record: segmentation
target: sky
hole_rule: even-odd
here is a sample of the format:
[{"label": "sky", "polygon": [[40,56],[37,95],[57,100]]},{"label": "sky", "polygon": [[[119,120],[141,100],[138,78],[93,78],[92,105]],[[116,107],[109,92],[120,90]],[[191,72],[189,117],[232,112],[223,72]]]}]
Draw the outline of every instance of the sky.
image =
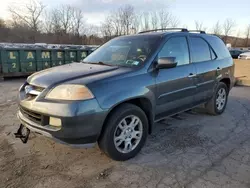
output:
[{"label": "sky", "polygon": [[[240,0],[238,1],[226,0],[160,0],[40,0],[49,8],[60,6],[62,4],[69,4],[76,7],[80,8],[83,10],[88,23],[99,26],[109,12],[118,9],[121,5],[129,4],[135,7],[135,11],[141,12],[144,11],[152,11],[166,7],[174,15],[180,20],[180,26],[186,26],[190,29],[195,29],[194,21],[196,20],[202,22],[205,27],[210,28],[219,20],[222,24],[226,18],[231,18],[236,21],[237,26],[233,34],[236,35],[240,29],[241,36],[243,36],[247,25],[250,24],[250,0]],[[29,0],[1,0],[0,11],[0,17],[5,18],[5,19],[9,17],[8,10],[9,6],[17,5],[21,2],[23,3],[31,1]]]}]

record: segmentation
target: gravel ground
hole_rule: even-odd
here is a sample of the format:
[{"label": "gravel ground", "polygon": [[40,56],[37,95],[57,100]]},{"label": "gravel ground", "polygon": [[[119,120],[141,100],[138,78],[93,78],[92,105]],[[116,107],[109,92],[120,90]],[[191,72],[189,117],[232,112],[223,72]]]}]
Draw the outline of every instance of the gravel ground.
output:
[{"label": "gravel ground", "polygon": [[155,188],[180,187],[211,188],[215,187],[240,188],[250,187],[250,88],[244,87],[237,87],[233,89],[230,95],[228,105],[225,113],[220,116],[210,116],[201,111],[203,109],[196,109],[189,113],[184,113],[175,118],[169,118],[159,123],[155,124],[155,128],[152,135],[149,136],[145,146],[137,157],[125,162],[115,162],[105,156],[97,147],[89,149],[78,149],[59,144],[51,140],[44,137],[32,134],[28,144],[22,144],[20,140],[14,138],[13,133],[17,130],[19,123],[16,117],[17,106],[16,99],[18,88],[24,80],[19,79],[17,80],[8,80],[0,83],[0,187],[31,188],[84,188],[99,187],[116,188],[129,187],[133,188],[142,187]]}]

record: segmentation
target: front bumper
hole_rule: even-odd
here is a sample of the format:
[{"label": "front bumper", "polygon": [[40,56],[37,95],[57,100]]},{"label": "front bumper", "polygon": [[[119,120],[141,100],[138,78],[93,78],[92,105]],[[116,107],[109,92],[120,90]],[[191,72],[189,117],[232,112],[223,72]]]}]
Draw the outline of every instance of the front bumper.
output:
[{"label": "front bumper", "polygon": [[[103,124],[107,114],[107,112],[101,109],[96,99],[75,102],[71,103],[60,102],[42,101],[28,101],[24,100],[20,102],[20,109],[17,115],[22,124],[24,125],[32,131],[54,139],[59,142],[65,144],[81,146],[82,145],[91,144],[91,145],[97,141],[102,129]],[[45,121],[46,118],[49,119],[49,117],[53,117],[60,118],[62,123],[62,127],[56,127],[48,124],[49,121]],[[38,113],[41,117],[42,121],[36,121],[29,115],[33,113],[37,115]],[[29,114],[25,112],[30,112]]]}]

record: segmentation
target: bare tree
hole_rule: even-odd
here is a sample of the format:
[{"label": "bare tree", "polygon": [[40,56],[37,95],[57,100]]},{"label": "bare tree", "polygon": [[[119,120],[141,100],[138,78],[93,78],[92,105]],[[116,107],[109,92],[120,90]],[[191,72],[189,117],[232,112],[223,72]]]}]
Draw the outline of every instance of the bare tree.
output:
[{"label": "bare tree", "polygon": [[102,35],[105,39],[105,41],[110,40],[114,34],[116,32],[114,27],[113,26],[112,20],[111,17],[106,17],[105,21],[102,23],[101,27],[101,31]]},{"label": "bare tree", "polygon": [[223,25],[223,33],[225,37],[224,36],[224,41],[226,44],[228,37],[234,29],[234,28],[236,25],[235,21],[229,18],[227,19],[226,19]]},{"label": "bare tree", "polygon": [[66,34],[70,32],[71,30],[72,32],[72,20],[74,16],[74,8],[69,5],[62,5],[58,10],[58,11],[60,18],[60,22],[62,27],[62,31]]},{"label": "bare tree", "polygon": [[118,36],[122,35],[122,29],[121,18],[120,20],[121,14],[119,10],[118,11],[112,12],[107,16],[101,26],[101,33],[105,38],[105,40],[109,40],[110,39],[114,36]]},{"label": "bare tree", "polygon": [[[0,19],[0,26],[1,32],[8,32],[12,29],[14,30],[13,35],[15,35],[15,41],[22,42],[35,42],[37,40],[46,42],[65,43],[73,43],[77,44],[82,42],[91,43],[97,43],[101,41],[103,42],[103,39],[108,40],[116,36],[136,33],[140,30],[145,30],[170,27],[177,27],[180,23],[178,19],[175,17],[166,9],[160,11],[139,13],[135,11],[133,6],[129,5],[122,6],[118,9],[111,12],[105,19],[101,26],[92,26],[84,23],[84,15],[82,11],[69,5],[62,5],[56,8],[45,10],[45,6],[38,0],[29,0],[32,2],[22,7],[10,7],[9,10],[12,15],[12,21],[3,23]],[[1,29],[3,26],[5,30]],[[100,37],[101,34],[104,37]]]},{"label": "bare tree", "polygon": [[122,7],[121,7],[116,11],[112,11],[106,18],[102,25],[101,31],[102,35],[112,37],[110,36],[128,35],[128,34],[136,32],[138,29],[138,18],[134,11],[134,7],[130,5],[126,5]]},{"label": "bare tree", "polygon": [[212,29],[212,33],[219,36],[220,34],[221,36],[222,30],[222,29],[219,21],[217,21],[213,27]]},{"label": "bare tree", "polygon": [[69,33],[73,34],[79,38],[80,34],[83,30],[83,23],[84,25],[83,16],[83,12],[79,9],[72,7],[68,5],[63,5],[59,7],[51,10],[50,11],[45,13],[44,20],[45,20],[44,27],[47,33],[55,33],[59,34],[60,33],[64,35]]},{"label": "bare tree", "polygon": [[0,28],[5,28],[6,27],[5,22],[4,20],[0,18]]},{"label": "bare tree", "polygon": [[167,28],[171,22],[171,14],[166,10],[163,9],[158,12],[158,13],[160,25],[161,28]]},{"label": "bare tree", "polygon": [[250,35],[250,24],[249,24],[246,29],[246,33],[245,31],[246,37],[246,41],[245,46],[248,47],[248,43]]},{"label": "bare tree", "polygon": [[176,17],[172,15],[170,22],[170,27],[176,28],[176,26],[177,28],[179,24],[180,26],[180,20]]},{"label": "bare tree", "polygon": [[122,35],[122,29],[123,31],[122,26],[123,28],[121,21],[121,14],[119,10],[118,11],[111,13],[110,18],[109,18],[111,21],[112,27],[113,27],[115,31],[114,34],[115,36],[119,36]]},{"label": "bare tree", "polygon": [[99,29],[99,27],[94,25],[88,25],[87,30],[86,28],[87,34],[86,32],[87,36],[88,34],[87,41],[86,40],[87,44],[95,44],[96,42],[97,37],[96,36],[100,34]]},{"label": "bare tree", "polygon": [[55,33],[60,33],[62,29],[61,24],[61,19],[59,11],[57,9],[53,9],[55,10],[52,10],[51,15],[51,19],[52,29],[53,27],[52,31]]},{"label": "bare tree", "polygon": [[135,14],[134,17],[131,29],[131,33],[133,34],[137,33],[140,29],[140,18],[139,14]]},{"label": "bare tree", "polygon": [[84,16],[83,18],[83,14],[82,10],[78,9],[74,9],[73,12],[73,23],[72,21],[73,26],[73,30],[74,34],[78,36],[79,38],[80,36],[80,32],[83,31],[83,24],[84,24],[83,20]]},{"label": "bare tree", "polygon": [[100,27],[99,27],[95,25],[88,25],[86,28],[86,33],[88,36],[93,35],[94,36],[95,35],[99,35],[100,33]]},{"label": "bare tree", "polygon": [[44,14],[43,30],[43,32],[48,33],[53,33],[53,26],[52,13],[50,11],[46,11]]},{"label": "bare tree", "polygon": [[142,30],[149,30],[150,28],[150,17],[149,12],[143,12],[141,16],[141,24]]},{"label": "bare tree", "polygon": [[236,37],[234,37],[234,41],[233,46],[236,47],[237,47],[237,43],[239,39],[240,33],[240,29],[237,33]]},{"label": "bare tree", "polygon": [[157,12],[153,11],[155,12],[151,12],[150,17],[151,15],[151,21],[152,29],[157,29],[158,27],[158,17]]},{"label": "bare tree", "polygon": [[123,26],[123,34],[129,35],[128,34],[130,33],[130,29],[132,25],[134,18],[134,7],[130,5],[125,5],[125,6],[120,8],[119,10],[120,14],[120,19],[121,23]]},{"label": "bare tree", "polygon": [[195,20],[195,26],[196,30],[203,30],[203,22],[202,22]]},{"label": "bare tree", "polygon": [[23,22],[34,31],[37,32],[39,29],[41,22],[41,16],[45,8],[45,5],[41,2],[33,0],[31,0],[29,4],[27,4],[23,7],[19,7],[13,6],[9,7],[9,10],[14,20],[17,18]]}]

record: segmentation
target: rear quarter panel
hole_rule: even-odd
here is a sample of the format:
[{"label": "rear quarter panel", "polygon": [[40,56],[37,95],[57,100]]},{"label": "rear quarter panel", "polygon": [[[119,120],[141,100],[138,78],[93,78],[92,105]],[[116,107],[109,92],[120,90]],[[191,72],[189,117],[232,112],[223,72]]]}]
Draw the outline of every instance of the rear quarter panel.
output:
[{"label": "rear quarter panel", "polygon": [[229,78],[230,79],[230,83],[231,83],[230,89],[232,88],[235,82],[234,71],[235,73],[235,66],[234,62],[232,58],[224,58],[226,59],[219,60],[219,63],[222,69],[221,73],[221,77],[219,78],[220,80],[225,78]]},{"label": "rear quarter panel", "polygon": [[226,47],[225,43],[218,37],[213,35],[204,35],[203,37],[206,39],[211,46],[212,48],[215,52],[217,56],[217,58],[216,60],[218,65],[221,70],[221,71],[218,72],[217,76],[217,80],[219,81],[223,79],[228,78],[230,79],[230,90],[234,84],[235,80],[234,75],[234,63],[230,53],[229,54],[229,50]]}]

